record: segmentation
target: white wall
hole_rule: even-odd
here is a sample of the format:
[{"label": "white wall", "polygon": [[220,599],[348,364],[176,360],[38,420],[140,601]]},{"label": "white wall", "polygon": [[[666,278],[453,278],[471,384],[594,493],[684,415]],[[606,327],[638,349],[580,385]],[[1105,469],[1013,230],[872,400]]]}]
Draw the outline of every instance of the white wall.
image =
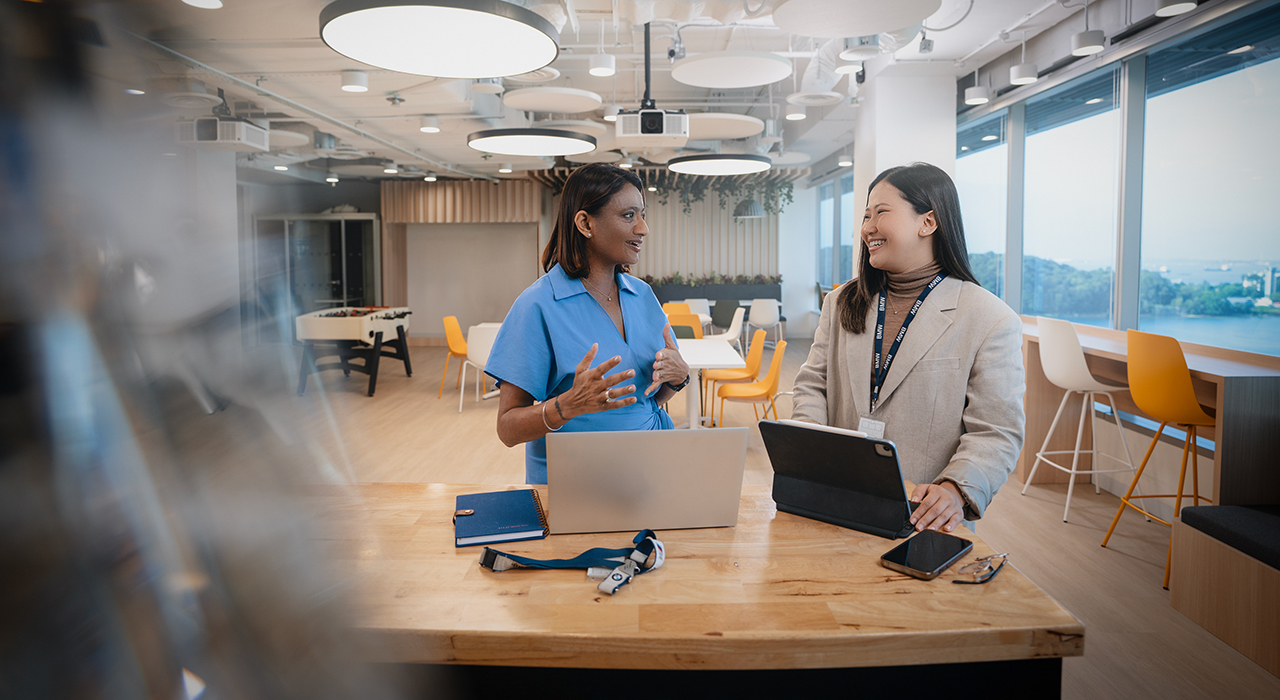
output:
[{"label": "white wall", "polygon": [[817,279],[817,187],[805,189],[797,187],[794,192],[794,201],[778,216],[778,270],[782,277],[782,314],[787,319],[786,332],[788,338],[811,338],[816,329],[819,311],[816,289]]},{"label": "white wall", "polygon": [[408,305],[413,311],[411,337],[444,337],[441,319],[446,316],[457,316],[464,333],[469,326],[484,322],[501,322],[520,293],[538,278],[538,224],[412,224],[407,227],[407,259]]}]

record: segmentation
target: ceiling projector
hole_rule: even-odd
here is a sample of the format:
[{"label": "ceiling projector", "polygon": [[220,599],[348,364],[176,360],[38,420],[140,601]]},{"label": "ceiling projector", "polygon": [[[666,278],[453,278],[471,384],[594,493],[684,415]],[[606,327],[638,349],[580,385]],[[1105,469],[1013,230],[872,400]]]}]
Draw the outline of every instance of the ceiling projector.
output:
[{"label": "ceiling projector", "polygon": [[657,148],[678,148],[684,146],[689,138],[689,117],[683,110],[641,109],[619,112],[615,125],[617,146],[624,149]]}]

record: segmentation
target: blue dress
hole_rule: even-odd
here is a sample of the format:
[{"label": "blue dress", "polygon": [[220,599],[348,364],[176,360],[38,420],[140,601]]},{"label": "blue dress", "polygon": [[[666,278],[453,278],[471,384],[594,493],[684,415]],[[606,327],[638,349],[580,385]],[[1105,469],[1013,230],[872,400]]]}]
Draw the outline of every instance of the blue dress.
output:
[{"label": "blue dress", "polygon": [[[607,374],[612,375],[633,368],[637,375],[616,385],[621,388],[634,383],[637,402],[631,406],[573,417],[561,430],[572,432],[671,429],[673,421],[655,400],[657,393],[647,398],[642,395],[651,383],[656,353],[666,346],[662,331],[668,320],[649,285],[625,273],[616,275],[626,336],[625,340],[603,308],[586,290],[581,280],[570,279],[558,264],[519,296],[500,327],[484,371],[500,382],[510,382],[541,402],[570,390],[577,366],[595,342],[600,345],[591,367],[619,355],[622,361]],[[545,437],[526,443],[526,483],[545,484],[547,480]]]}]

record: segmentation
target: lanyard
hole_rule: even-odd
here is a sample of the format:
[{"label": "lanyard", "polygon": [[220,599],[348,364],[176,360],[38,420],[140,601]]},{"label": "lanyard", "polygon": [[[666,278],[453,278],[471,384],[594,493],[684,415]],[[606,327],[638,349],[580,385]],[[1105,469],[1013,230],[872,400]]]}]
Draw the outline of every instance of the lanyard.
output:
[{"label": "lanyard", "polygon": [[551,559],[543,560],[503,553],[485,546],[480,561],[481,566],[496,572],[520,568],[552,569],[557,568],[578,568],[587,570],[588,578],[602,580],[597,589],[611,595],[637,575],[645,573],[661,566],[665,559],[664,543],[656,539],[655,532],[646,529],[637,534],[633,540],[634,547],[613,549],[605,548],[593,548],[569,559]]},{"label": "lanyard", "polygon": [[924,288],[908,313],[887,355],[883,355],[882,364],[883,340],[887,300],[886,290],[879,292],[877,322],[874,343],[873,376],[870,407],[871,414],[875,411],[881,389],[888,374],[890,366],[899,349],[901,343],[907,332],[909,326],[916,316],[926,297],[946,277],[946,273],[940,273]]}]

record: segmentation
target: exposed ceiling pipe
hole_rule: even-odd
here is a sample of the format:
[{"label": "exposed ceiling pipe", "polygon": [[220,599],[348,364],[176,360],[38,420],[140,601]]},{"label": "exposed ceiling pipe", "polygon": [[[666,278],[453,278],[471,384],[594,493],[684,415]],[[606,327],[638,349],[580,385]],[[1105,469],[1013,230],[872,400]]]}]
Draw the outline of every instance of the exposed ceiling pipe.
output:
[{"label": "exposed ceiling pipe", "polygon": [[818,48],[809,62],[801,79],[800,92],[830,92],[842,76],[833,71],[840,62],[839,55],[843,49],[844,39],[831,39]]},{"label": "exposed ceiling pipe", "polygon": [[207,72],[247,91],[251,94],[266,98],[311,117],[403,154],[414,160],[428,164],[435,169],[448,171],[474,178],[498,181],[496,177],[459,168],[423,155],[420,151],[410,149],[393,142],[360,129],[305,105],[224,72],[184,55],[165,46],[123,29],[116,28],[123,35],[179,61],[192,68]]},{"label": "exposed ceiling pipe", "polygon": [[[1040,7],[1022,18],[1012,25],[1002,30],[1005,33],[1010,33],[1019,29],[1020,27],[1049,9],[1059,6],[1060,3],[1055,0],[1051,0]],[[1000,40],[999,33],[996,36],[985,42],[975,49],[958,60],[958,64],[963,64],[976,55]]]}]

